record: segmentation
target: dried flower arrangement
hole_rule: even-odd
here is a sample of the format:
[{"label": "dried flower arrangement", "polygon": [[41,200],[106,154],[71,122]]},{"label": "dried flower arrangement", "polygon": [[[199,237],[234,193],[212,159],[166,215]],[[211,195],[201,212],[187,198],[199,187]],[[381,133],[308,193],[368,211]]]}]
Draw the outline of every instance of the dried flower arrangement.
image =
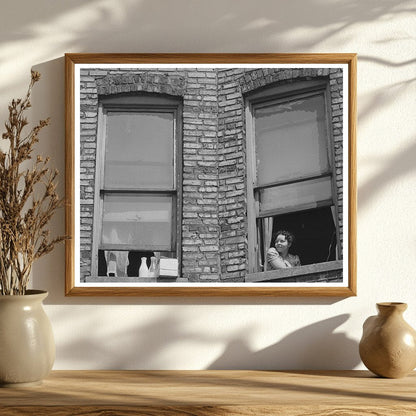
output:
[{"label": "dried flower arrangement", "polygon": [[59,198],[56,192],[56,179],[59,171],[53,171],[48,167],[49,157],[37,156],[36,160],[29,169],[24,167],[32,157],[34,145],[39,141],[38,137],[40,130],[49,124],[50,119],[42,120],[25,135],[24,129],[28,122],[24,114],[27,109],[31,107],[30,98],[33,86],[40,78],[40,74],[32,70],[30,84],[25,98],[13,100],[9,106],[9,117],[5,124],[6,132],[2,134],[2,139],[8,141],[8,151],[0,150],[0,295],[24,295],[27,287],[33,262],[40,257],[52,251],[56,244],[65,239],[65,235],[50,239],[50,231],[45,228],[58,207],[63,206],[63,199]]}]

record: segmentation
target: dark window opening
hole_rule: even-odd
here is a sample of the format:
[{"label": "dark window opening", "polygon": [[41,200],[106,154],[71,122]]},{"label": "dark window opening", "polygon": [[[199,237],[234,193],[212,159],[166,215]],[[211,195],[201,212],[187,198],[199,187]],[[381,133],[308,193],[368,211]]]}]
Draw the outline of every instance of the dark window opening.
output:
[{"label": "dark window opening", "polygon": [[166,276],[170,277],[177,276],[177,265],[176,252],[133,251],[119,251],[102,250],[98,250],[98,276],[119,277],[127,276],[128,277],[139,277],[139,269],[142,263],[142,258],[146,258],[146,266],[150,271],[152,260],[150,259],[154,256],[158,258],[160,277]]},{"label": "dark window opening", "polygon": [[[142,257],[146,257],[146,264],[148,268],[150,268],[151,262],[151,257],[155,255],[155,252],[145,251],[129,251],[127,257],[127,266],[126,268],[128,277],[135,277],[139,276],[139,269],[141,262]],[[110,270],[108,270],[109,263],[113,260],[117,262],[116,258],[111,258],[107,253],[107,260],[106,258],[104,250],[98,250],[98,276],[105,276],[116,277],[116,273],[110,265]]]},{"label": "dark window opening", "polygon": [[295,236],[295,240],[288,252],[299,256],[302,265],[312,264],[332,261],[337,259],[337,239],[333,211],[330,206],[311,210],[280,215],[273,217],[273,227],[271,245],[273,248],[277,232],[280,230],[288,230]]}]

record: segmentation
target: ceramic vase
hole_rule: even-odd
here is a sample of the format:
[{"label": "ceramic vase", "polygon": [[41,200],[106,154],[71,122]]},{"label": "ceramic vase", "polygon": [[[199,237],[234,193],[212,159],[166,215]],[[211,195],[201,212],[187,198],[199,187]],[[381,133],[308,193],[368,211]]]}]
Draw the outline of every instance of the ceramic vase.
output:
[{"label": "ceramic vase", "polygon": [[377,303],[378,315],[369,317],[363,324],[363,334],[359,346],[360,357],[367,368],[377,375],[389,378],[400,378],[405,376],[411,372],[416,366],[416,331],[403,319],[403,313],[407,308],[407,304],[403,303]]},{"label": "ceramic vase", "polygon": [[51,324],[43,308],[43,300],[47,297],[48,293],[44,291],[32,290],[27,290],[25,295],[0,295],[0,385],[4,387],[27,386],[39,384],[49,373],[52,368],[55,358],[55,344]]}]

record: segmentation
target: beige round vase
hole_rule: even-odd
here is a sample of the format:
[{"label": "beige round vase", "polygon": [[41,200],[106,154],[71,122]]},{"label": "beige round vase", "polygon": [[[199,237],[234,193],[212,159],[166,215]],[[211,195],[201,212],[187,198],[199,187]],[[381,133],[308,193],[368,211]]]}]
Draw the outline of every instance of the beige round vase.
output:
[{"label": "beige round vase", "polygon": [[368,369],[377,375],[389,378],[400,378],[405,376],[411,372],[416,366],[416,331],[403,319],[403,313],[407,308],[407,304],[403,303],[377,303],[378,315],[369,317],[364,323],[363,328],[363,335],[359,345],[359,350],[360,356],[363,362]]},{"label": "beige round vase", "polygon": [[49,373],[52,368],[55,357],[55,346],[51,324],[43,308],[42,301],[47,297],[48,293],[44,291],[28,290],[25,295],[0,296],[0,387],[9,387],[39,384]]}]

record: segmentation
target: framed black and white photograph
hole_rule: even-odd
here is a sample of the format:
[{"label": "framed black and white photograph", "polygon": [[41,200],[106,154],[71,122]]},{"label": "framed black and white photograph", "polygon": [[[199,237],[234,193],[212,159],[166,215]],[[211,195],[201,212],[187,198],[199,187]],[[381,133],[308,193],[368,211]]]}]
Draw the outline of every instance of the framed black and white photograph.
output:
[{"label": "framed black and white photograph", "polygon": [[207,296],[351,296],[356,295],[356,177],[355,144],[356,114],[356,54],[66,54],[66,231],[70,238],[66,244],[66,295]]}]

